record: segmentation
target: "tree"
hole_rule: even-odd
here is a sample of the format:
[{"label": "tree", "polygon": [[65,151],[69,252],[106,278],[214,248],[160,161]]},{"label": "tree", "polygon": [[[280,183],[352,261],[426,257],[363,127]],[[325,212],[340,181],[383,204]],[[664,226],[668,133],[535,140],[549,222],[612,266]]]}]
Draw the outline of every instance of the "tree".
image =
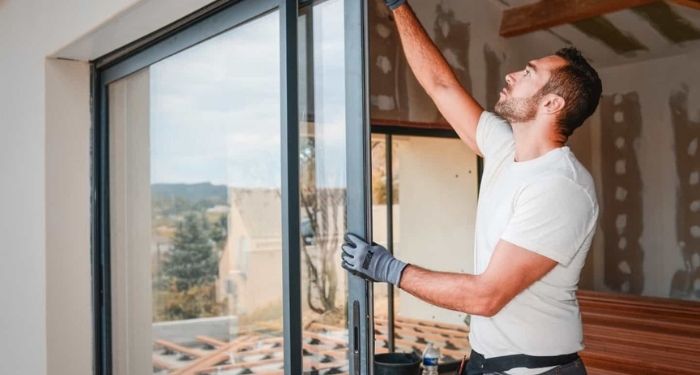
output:
[{"label": "tree", "polygon": [[155,313],[155,321],[189,319],[218,316],[222,311],[222,304],[215,303],[215,287],[214,283],[207,283],[193,286],[186,290],[181,291],[177,289],[174,280],[167,290],[161,290],[156,292],[157,306]]},{"label": "tree", "polygon": [[228,216],[224,214],[224,215],[219,216],[217,220],[215,220],[209,232],[209,236],[216,245],[218,250],[224,249],[223,248],[227,239],[228,221]]},{"label": "tree", "polygon": [[304,238],[302,245],[303,258],[307,271],[308,278],[307,287],[307,303],[310,309],[320,315],[337,310],[336,301],[338,278],[336,268],[338,261],[338,252],[342,233],[339,233],[339,210],[343,210],[343,203],[345,199],[345,190],[340,188],[324,187],[317,186],[316,169],[315,137],[309,136],[302,140],[300,157],[301,191],[300,198],[302,212],[305,216]]},{"label": "tree", "polygon": [[178,223],[174,237],[172,250],[165,262],[162,270],[165,278],[174,283],[176,291],[186,291],[192,287],[214,282],[218,271],[218,258],[209,239],[209,233],[205,230],[203,220],[199,219],[197,215],[189,213]]}]

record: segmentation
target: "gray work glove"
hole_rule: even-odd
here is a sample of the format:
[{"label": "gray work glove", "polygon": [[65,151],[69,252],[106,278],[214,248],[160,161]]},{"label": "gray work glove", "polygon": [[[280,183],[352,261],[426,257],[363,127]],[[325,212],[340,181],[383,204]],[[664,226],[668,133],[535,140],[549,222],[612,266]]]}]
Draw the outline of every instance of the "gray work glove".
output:
[{"label": "gray work glove", "polygon": [[405,0],[384,0],[384,2],[392,11],[404,4],[407,1]]},{"label": "gray work glove", "polygon": [[352,234],[348,233],[345,237],[345,242],[342,247],[342,265],[345,269],[358,276],[377,282],[389,282],[398,287],[403,269],[407,266],[407,264],[393,257],[383,246],[376,244],[369,244],[360,238]]}]

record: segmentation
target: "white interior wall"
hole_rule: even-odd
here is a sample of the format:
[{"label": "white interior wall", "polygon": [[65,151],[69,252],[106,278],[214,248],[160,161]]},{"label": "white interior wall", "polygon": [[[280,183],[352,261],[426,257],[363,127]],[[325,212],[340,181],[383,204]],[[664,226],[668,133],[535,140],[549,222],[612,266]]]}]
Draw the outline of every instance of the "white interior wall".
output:
[{"label": "white interior wall", "polygon": [[[400,213],[400,226],[397,233],[399,244],[395,252],[400,259],[429,269],[448,272],[473,273],[474,261],[473,248],[477,190],[476,156],[460,140],[422,137],[401,137],[398,149],[400,185],[399,191]],[[407,293],[401,292],[398,314],[405,317],[458,324],[463,324],[465,314],[438,308],[421,301]]]},{"label": "white interior wall", "polygon": [[[88,42],[72,51],[83,60],[95,59],[101,51],[109,51],[161,27],[197,9],[212,0],[190,0],[177,2],[177,6],[161,0],[158,14],[141,11],[128,12],[132,7],[157,0],[66,0],[60,1],[38,0],[10,1],[0,1],[0,81],[2,85],[0,92],[0,171],[4,182],[0,187],[0,236],[2,243],[0,250],[0,292],[5,298],[0,314],[0,374],[88,374],[92,368],[91,317],[89,283],[90,276],[89,207],[90,160],[89,137],[90,122],[89,69],[85,62],[60,62],[48,56],[66,57],[59,52],[79,39]],[[105,27],[110,29],[108,36],[121,35],[122,38],[89,38]]]},{"label": "white interior wall", "polygon": [[[53,59],[46,62],[46,96],[55,100],[46,101],[46,183],[48,187],[45,191],[46,206],[46,316],[47,368],[62,374],[86,374],[91,372],[91,363],[89,354],[92,350],[91,284],[89,258],[90,227],[85,223],[90,213],[89,197],[90,193],[89,175],[90,163],[86,156],[90,141],[90,124],[89,113],[84,108],[89,99],[89,63]],[[40,325],[27,322],[35,329]],[[27,365],[39,362],[34,358]],[[3,357],[0,368],[6,364]],[[21,364],[12,363],[7,366],[17,366]],[[0,370],[2,374],[14,372]],[[37,348],[39,341],[30,347]],[[32,315],[38,312],[26,311]],[[29,247],[22,251],[32,251]],[[26,282],[28,277],[21,278]]]}]

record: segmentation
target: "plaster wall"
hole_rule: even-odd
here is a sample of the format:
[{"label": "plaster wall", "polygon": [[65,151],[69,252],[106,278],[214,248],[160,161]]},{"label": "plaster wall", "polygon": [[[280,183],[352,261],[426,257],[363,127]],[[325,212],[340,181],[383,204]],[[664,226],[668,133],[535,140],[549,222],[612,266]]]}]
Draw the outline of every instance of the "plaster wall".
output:
[{"label": "plaster wall", "polygon": [[[38,356],[37,350],[45,343],[47,372],[53,374],[86,374],[91,372],[92,326],[91,285],[89,263],[90,228],[87,222],[90,212],[89,160],[90,128],[89,112],[85,108],[85,103],[89,103],[89,67],[87,63],[52,59],[46,61],[46,96],[56,98],[46,102],[46,142],[44,159],[46,171],[46,189],[41,189],[45,194],[46,208],[45,213],[46,249],[26,246],[16,249],[39,258],[45,253],[46,260],[45,293],[45,306],[37,307],[36,311],[30,309],[28,303],[13,302],[4,306],[2,314],[17,308],[24,317],[18,322],[1,319],[2,332],[10,332],[12,340],[30,340],[26,335],[40,335],[41,340],[23,343],[22,355]],[[31,270],[38,273],[28,276],[29,268],[38,266],[30,264],[5,264],[5,262],[20,261],[9,256],[3,251],[3,266],[12,266],[8,274],[24,285],[13,293],[3,290],[3,295],[15,295],[27,293],[26,288],[35,288],[33,293],[42,293],[43,285],[32,285],[38,279],[42,279],[44,269]],[[0,368],[7,366],[8,372],[0,369],[0,373],[24,373],[10,370],[38,364],[40,357],[33,357],[29,361],[20,363],[16,355],[5,359],[8,352],[2,350]],[[27,316],[42,316],[46,312],[45,334],[40,331],[43,327],[39,320],[29,321]],[[0,288],[9,289],[12,285],[3,282]],[[0,345],[5,345],[8,336],[3,336]],[[16,199],[30,199],[20,194]],[[41,235],[41,229],[37,229],[34,235]]]},{"label": "plaster wall", "polygon": [[[399,258],[409,263],[445,272],[472,272],[474,265],[474,254],[473,249],[477,191],[476,157],[467,146],[459,140],[421,137],[400,137],[397,150],[400,182],[399,193],[400,211],[396,213],[400,222],[399,229],[395,232],[399,242],[395,252]],[[404,317],[463,325],[465,314],[435,307],[399,290],[398,314]]]},{"label": "plaster wall", "polygon": [[[593,247],[595,262],[594,288],[649,296],[699,299],[698,290],[697,271],[700,266],[700,250],[697,245],[698,232],[697,203],[698,186],[696,180],[698,165],[696,139],[700,138],[700,79],[694,69],[700,55],[697,51],[682,55],[604,69],[599,72],[604,84],[603,100],[597,114],[589,121],[592,129],[591,148],[594,160],[592,172],[597,183],[599,202],[605,202],[605,194],[615,197],[602,207],[598,237]],[[638,173],[637,183],[631,185],[623,202],[617,188],[630,173]],[[604,150],[612,146],[617,148],[630,147],[630,157],[611,158]],[[634,118],[637,131],[630,129],[624,137],[614,132],[616,128],[629,125],[630,118]],[[630,199],[636,190],[641,198],[634,204]],[[611,206],[616,200],[623,203],[618,212]],[[616,215],[609,221],[617,225],[603,225],[608,215]],[[630,252],[630,247],[638,243],[638,249]],[[630,215],[618,222],[618,215]],[[634,234],[634,225],[640,229]],[[616,241],[608,241],[612,236]]]},{"label": "plaster wall", "polygon": [[[4,182],[0,188],[0,237],[2,241],[0,248],[0,292],[5,298],[0,314],[0,374],[87,374],[92,372],[89,210],[90,157],[89,138],[90,131],[89,68],[87,61],[161,27],[209,2],[203,0],[178,2],[178,6],[160,6],[161,12],[125,17],[129,10],[154,1],[118,0],[105,1],[67,0],[61,1],[28,0],[24,1],[0,1],[0,81],[2,85],[0,92],[0,170]],[[118,35],[122,38],[91,38],[92,32],[110,24],[110,36]],[[79,39],[88,42],[73,49],[71,57],[60,52]],[[51,57],[69,57],[83,60],[72,62]]]},{"label": "plaster wall", "polygon": [[[504,74],[520,68],[529,60],[552,52],[571,43],[574,38],[578,47],[594,56],[593,65],[598,69],[604,85],[604,96],[598,111],[569,139],[569,145],[579,160],[591,171],[597,183],[598,198],[603,210],[591,252],[583,271],[580,286],[585,289],[622,292],[641,295],[695,299],[699,298],[700,280],[697,275],[700,264],[700,240],[698,183],[697,156],[690,151],[697,149],[700,81],[694,69],[700,56],[692,41],[669,46],[675,51],[670,57],[659,57],[640,61],[629,54],[630,63],[617,59],[614,64],[603,58],[605,48],[583,34],[562,33],[567,26],[557,28],[557,33],[542,31],[507,39],[497,36],[502,7],[494,2],[482,3],[445,0],[411,3],[422,23],[457,74],[461,82],[487,110],[492,110],[503,82]],[[370,29],[371,104],[372,119],[393,122],[445,123],[411,72],[400,48],[394,23],[381,1],[376,1],[370,17],[378,25]],[[647,42],[652,41],[656,52],[662,51],[659,35],[632,14],[615,13],[609,16],[630,27]],[[628,196],[617,212],[613,207],[623,182]],[[672,10],[692,21],[696,12],[673,6]],[[613,144],[620,135],[628,142],[624,154]]]},{"label": "plaster wall", "polygon": [[[630,61],[605,59],[605,47],[583,34],[563,32],[573,26],[561,26],[556,32],[542,31],[507,39],[497,36],[502,8],[495,2],[482,3],[444,0],[413,2],[412,6],[424,26],[455,71],[461,82],[487,110],[492,110],[503,82],[504,74],[519,69],[530,59],[539,57],[571,43],[575,38],[577,47],[594,56],[593,65],[598,69],[604,85],[604,96],[598,111],[569,139],[569,145],[579,160],[591,171],[597,183],[598,198],[603,210],[591,252],[583,271],[580,286],[585,289],[622,292],[641,295],[690,299],[699,299],[700,280],[697,275],[700,264],[700,242],[699,210],[697,156],[689,151],[697,149],[699,94],[700,81],[694,69],[700,55],[692,41],[665,47],[676,51],[669,57],[655,57],[651,52],[645,61],[626,54]],[[372,119],[394,123],[445,123],[411,72],[401,50],[395,24],[381,2],[374,0],[370,12],[375,27],[370,28],[371,113]],[[642,36],[645,43],[653,42],[654,51],[661,52],[661,36],[634,15],[621,12],[609,15]],[[612,207],[624,181],[628,195],[618,212]],[[625,153],[616,153],[615,139],[621,136],[629,143]],[[693,21],[696,12],[673,6],[673,11]]]},{"label": "plaster wall", "polygon": [[[491,2],[468,2],[456,0],[416,1],[410,3],[422,24],[455,71],[460,81],[486,109],[492,109],[504,84],[504,74],[523,67],[531,56],[522,56],[518,53],[517,40],[508,40],[498,37],[498,30],[502,8]],[[369,19],[372,25],[370,29],[370,54],[369,61],[371,94],[370,101],[372,119],[393,122],[445,123],[434,104],[418,83],[405,60],[394,21],[381,0],[370,0]]]},{"label": "plaster wall", "polygon": [[[89,261],[89,193],[89,149],[86,139],[89,126],[89,71],[84,63],[58,63],[46,58],[59,48],[107,19],[135,1],[59,1],[0,1],[0,82],[4,83],[0,95],[1,130],[0,145],[0,168],[4,182],[0,188],[0,237],[2,241],[2,261],[0,265],[0,289],[6,298],[0,313],[0,331],[4,333],[0,345],[0,373],[46,374],[50,368],[50,373],[90,373],[92,364],[90,348],[91,342],[89,311]],[[54,288],[66,289],[61,298],[46,293]],[[60,348],[76,347],[76,354],[68,354]],[[60,104],[72,104],[69,114]],[[66,327],[73,327],[76,331],[66,332]],[[69,194],[55,194],[59,189]],[[60,152],[70,149],[70,155]],[[69,265],[62,261],[73,259]]]}]

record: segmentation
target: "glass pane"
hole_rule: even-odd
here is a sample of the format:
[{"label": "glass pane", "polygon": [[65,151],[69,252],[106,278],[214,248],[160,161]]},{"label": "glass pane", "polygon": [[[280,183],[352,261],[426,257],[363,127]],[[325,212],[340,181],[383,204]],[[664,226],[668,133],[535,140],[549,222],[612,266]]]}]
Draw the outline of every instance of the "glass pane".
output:
[{"label": "glass pane", "polygon": [[[395,255],[404,261],[438,271],[459,272],[473,272],[473,241],[477,194],[476,156],[459,139],[393,135],[392,140],[393,201],[393,234]],[[442,363],[460,360],[469,350],[468,337],[468,317],[464,314],[433,306],[395,288],[394,296],[395,352],[421,352],[430,341],[440,349]],[[374,179],[385,179],[386,171],[381,170],[384,164],[384,147],[378,147],[373,156],[373,186],[382,186],[375,195],[385,194],[385,184],[377,184]],[[387,230],[386,213],[375,206],[373,211],[375,234]],[[376,309],[376,331],[386,333],[386,321]],[[376,297],[375,306],[382,304]]]},{"label": "glass pane", "polygon": [[[388,197],[386,185],[386,174],[388,170],[386,163],[386,135],[380,134],[373,134],[371,137],[371,165],[372,169],[371,173],[372,195],[372,237],[373,241],[388,248],[388,237],[389,233],[387,229],[388,221],[387,201]],[[389,284],[383,283],[376,283],[373,285],[374,309],[375,354],[389,352],[388,337],[389,334],[387,320],[389,315],[388,297],[389,299]]]},{"label": "glass pane", "polygon": [[345,114],[343,2],[339,0],[330,0],[302,9],[299,20],[300,52],[300,124],[301,253],[304,370],[311,373],[328,374],[348,372],[346,308],[347,294],[346,273],[340,266],[340,247],[346,227],[345,219],[346,195],[345,166]]},{"label": "glass pane", "polygon": [[175,373],[230,374],[283,372],[282,319],[280,113],[279,16],[275,11],[177,54],[110,85],[109,92],[112,295],[114,374]]}]

